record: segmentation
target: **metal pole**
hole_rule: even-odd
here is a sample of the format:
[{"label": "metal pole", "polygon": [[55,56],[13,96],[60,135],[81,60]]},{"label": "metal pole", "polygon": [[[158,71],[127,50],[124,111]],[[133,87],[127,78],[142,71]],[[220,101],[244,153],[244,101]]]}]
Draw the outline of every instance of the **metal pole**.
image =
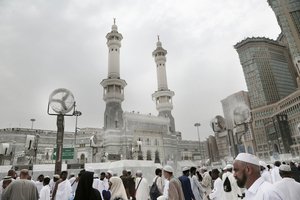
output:
[{"label": "metal pole", "polygon": [[55,170],[54,174],[59,174],[61,173],[62,163],[62,154],[63,146],[64,128],[64,115],[60,114],[58,115],[57,116],[57,142],[56,155]]},{"label": "metal pole", "polygon": [[202,124],[198,123],[195,123],[194,125],[197,129],[199,144],[199,149],[200,157],[200,161],[202,158],[201,145],[201,143],[199,131],[199,126]]},{"label": "metal pole", "polygon": [[77,125],[78,115],[76,114],[75,128],[74,141],[74,147],[76,147],[76,143],[77,131]]},{"label": "metal pole", "polygon": [[77,124],[78,120],[78,116],[81,116],[82,114],[80,111],[76,110],[75,110],[73,115],[77,116],[76,117],[75,123],[75,127],[74,142],[74,147],[76,147],[77,141],[76,143],[77,137],[76,139],[77,135],[77,131],[78,129]]}]

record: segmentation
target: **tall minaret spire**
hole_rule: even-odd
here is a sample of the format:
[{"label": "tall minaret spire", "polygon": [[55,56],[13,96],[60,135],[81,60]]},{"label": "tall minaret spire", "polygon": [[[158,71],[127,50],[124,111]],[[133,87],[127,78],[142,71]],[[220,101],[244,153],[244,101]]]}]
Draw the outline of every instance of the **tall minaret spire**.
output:
[{"label": "tall minaret spire", "polygon": [[156,48],[153,52],[152,54],[155,59],[156,64],[157,74],[158,89],[152,96],[154,100],[155,98],[156,104],[156,108],[158,111],[160,116],[168,117],[170,120],[170,132],[174,133],[175,131],[175,124],[174,119],[171,112],[173,108],[172,97],[174,96],[174,92],[172,91],[168,88],[166,70],[166,65],[165,67],[166,60],[166,56],[167,52],[166,50],[162,48],[162,44],[160,41],[159,34],[158,36],[158,40],[156,44]]},{"label": "tall minaret spire", "polygon": [[123,39],[122,34],[119,33],[115,18],[114,19],[114,23],[112,26],[112,30],[106,36],[107,40],[108,54],[108,78],[102,80],[101,85],[103,86],[104,90],[103,94],[103,98],[106,103],[106,107],[104,115],[104,129],[121,129],[123,125],[123,120],[122,116],[123,112],[121,104],[124,99],[124,88],[126,84],[125,80],[120,79],[120,54],[121,40]]}]

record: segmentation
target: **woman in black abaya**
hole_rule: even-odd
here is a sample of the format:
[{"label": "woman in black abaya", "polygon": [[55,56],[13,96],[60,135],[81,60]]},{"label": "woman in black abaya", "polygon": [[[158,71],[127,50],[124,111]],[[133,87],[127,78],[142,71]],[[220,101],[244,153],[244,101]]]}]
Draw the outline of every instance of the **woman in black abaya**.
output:
[{"label": "woman in black abaya", "polygon": [[93,181],[93,172],[90,172],[86,171],[81,175],[76,191],[74,200],[102,200],[100,194],[100,192],[92,187]]}]

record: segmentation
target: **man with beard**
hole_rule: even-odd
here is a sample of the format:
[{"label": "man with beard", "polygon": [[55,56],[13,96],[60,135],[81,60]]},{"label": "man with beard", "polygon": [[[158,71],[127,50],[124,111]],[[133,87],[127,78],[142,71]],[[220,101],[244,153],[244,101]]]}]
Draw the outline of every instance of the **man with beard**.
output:
[{"label": "man with beard", "polygon": [[245,187],[247,189],[245,193],[245,199],[248,200],[282,200],[286,199],[283,194],[276,190],[274,186],[263,179],[260,174],[260,170],[259,161],[257,157],[251,154],[245,153],[240,153],[236,158],[233,164],[234,168],[234,176],[237,181],[237,185],[241,188]]}]

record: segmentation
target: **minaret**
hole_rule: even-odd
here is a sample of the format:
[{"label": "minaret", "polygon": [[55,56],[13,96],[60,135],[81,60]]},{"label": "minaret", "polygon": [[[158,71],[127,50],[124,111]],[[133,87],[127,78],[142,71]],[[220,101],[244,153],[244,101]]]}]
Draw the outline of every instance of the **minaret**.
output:
[{"label": "minaret", "polygon": [[155,59],[157,72],[158,90],[154,92],[152,96],[153,100],[154,98],[156,102],[156,108],[159,112],[159,116],[168,117],[170,120],[170,126],[169,128],[170,132],[174,133],[175,131],[175,124],[174,119],[171,113],[172,109],[173,109],[172,98],[174,96],[174,92],[169,89],[168,88],[167,82],[166,67],[165,65],[166,61],[166,56],[167,52],[166,50],[162,48],[162,44],[159,39],[159,35],[158,37],[157,48],[154,50],[152,54]]},{"label": "minaret", "polygon": [[116,24],[114,18],[114,23],[112,26],[112,30],[106,36],[107,40],[108,52],[108,78],[102,80],[101,84],[104,88],[103,93],[103,99],[106,103],[106,107],[104,115],[104,129],[121,129],[123,126],[123,117],[122,119],[123,112],[121,104],[124,99],[124,88],[126,84],[125,80],[120,79],[120,54],[121,40],[123,39],[122,35],[118,32],[118,28]]}]

